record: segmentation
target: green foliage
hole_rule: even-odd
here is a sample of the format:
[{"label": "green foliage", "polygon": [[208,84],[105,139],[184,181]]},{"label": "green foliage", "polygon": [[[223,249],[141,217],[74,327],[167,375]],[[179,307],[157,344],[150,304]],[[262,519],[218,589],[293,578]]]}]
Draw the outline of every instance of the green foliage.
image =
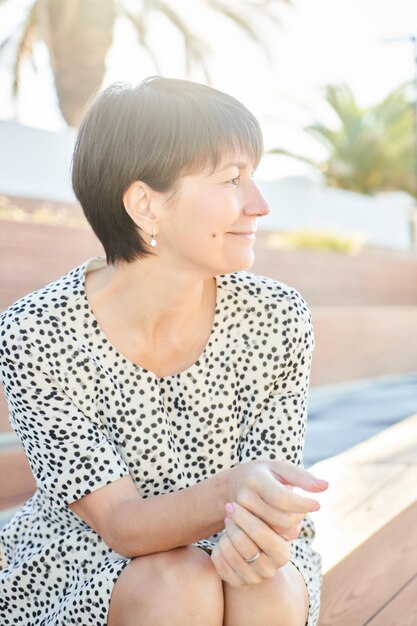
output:
[{"label": "green foliage", "polygon": [[319,121],[307,126],[304,130],[322,144],[328,150],[328,157],[323,161],[318,163],[300,155],[277,148],[270,153],[283,154],[302,160],[319,169],[323,174],[328,185],[370,195],[383,191],[400,190],[416,196],[416,184],[417,168],[414,151],[415,123],[414,100],[417,94],[413,95],[413,84],[407,81],[390,93],[379,103],[363,109],[357,103],[350,88],[346,84],[334,85],[327,85],[325,89],[325,98],[339,121],[337,128],[331,128]]}]

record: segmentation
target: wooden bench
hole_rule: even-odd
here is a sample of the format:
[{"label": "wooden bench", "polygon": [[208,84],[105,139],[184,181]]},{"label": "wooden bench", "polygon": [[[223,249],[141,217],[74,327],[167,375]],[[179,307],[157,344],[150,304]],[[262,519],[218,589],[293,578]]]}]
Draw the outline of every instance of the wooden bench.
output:
[{"label": "wooden bench", "polygon": [[385,430],[373,437],[340,454],[320,462],[308,468],[312,473],[329,481],[330,485],[327,491],[317,496],[322,506],[320,511],[313,514],[317,535],[313,546],[322,554],[324,576],[319,626],[417,626],[417,414]]}]

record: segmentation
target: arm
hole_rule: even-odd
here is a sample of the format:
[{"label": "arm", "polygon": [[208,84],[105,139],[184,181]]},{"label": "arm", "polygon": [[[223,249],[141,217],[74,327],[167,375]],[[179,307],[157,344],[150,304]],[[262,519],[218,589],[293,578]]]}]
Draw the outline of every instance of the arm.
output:
[{"label": "arm", "polygon": [[[156,552],[169,550],[178,546],[190,544],[218,532],[224,528],[224,507],[234,493],[240,489],[236,486],[245,481],[245,473],[251,473],[252,477],[256,474],[256,468],[252,465],[238,466],[223,471],[190,487],[174,492],[144,499],[139,497],[130,475],[72,503],[68,507],[83,519],[103,537],[107,544],[121,554],[133,557]],[[309,484],[309,476],[299,476],[300,484],[304,484],[307,489],[316,490],[321,488]],[[310,511],[311,504],[309,500],[295,496],[305,509]],[[285,466],[281,470],[285,474]]]},{"label": "arm", "polygon": [[224,528],[224,506],[227,500],[228,486],[227,474],[229,470],[225,470],[188,488],[166,494],[141,499],[130,476],[121,479],[69,505],[71,509],[97,531],[107,544],[123,556],[133,557],[168,550],[195,542],[219,531]]}]

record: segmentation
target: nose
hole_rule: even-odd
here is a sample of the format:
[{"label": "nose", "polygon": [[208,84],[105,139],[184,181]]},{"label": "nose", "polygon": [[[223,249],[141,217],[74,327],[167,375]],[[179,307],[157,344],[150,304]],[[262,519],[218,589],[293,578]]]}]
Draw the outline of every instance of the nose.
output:
[{"label": "nose", "polygon": [[252,187],[245,202],[243,210],[246,215],[253,215],[264,216],[270,214],[270,208],[268,203],[260,191],[257,185],[253,182]]}]

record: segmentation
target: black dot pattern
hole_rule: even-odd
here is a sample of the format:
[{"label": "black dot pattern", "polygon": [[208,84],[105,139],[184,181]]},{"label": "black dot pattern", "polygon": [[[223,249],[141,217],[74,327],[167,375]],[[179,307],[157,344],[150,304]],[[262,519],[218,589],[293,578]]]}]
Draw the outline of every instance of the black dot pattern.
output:
[{"label": "black dot pattern", "polygon": [[[163,378],[125,358],[110,342],[97,323],[84,291],[86,272],[106,265],[105,256],[92,258],[46,286],[19,299],[0,315],[0,380],[7,399],[11,423],[24,448],[36,480],[36,491],[0,532],[0,611],[2,626],[66,625],[105,626],[113,587],[122,569],[131,561],[108,547],[99,535],[66,505],[130,473],[140,495],[144,498],[183,489],[239,463],[254,460],[286,460],[302,467],[309,380],[314,338],[310,309],[297,290],[273,279],[244,271],[216,276],[217,296],[215,315],[210,337],[200,358],[186,370]],[[315,536],[314,523],[307,514],[299,537],[291,543],[291,560],[303,576],[309,592],[310,604],[307,626],[317,626],[322,582],[320,554],[311,547]],[[223,532],[193,543],[210,553]]]}]

